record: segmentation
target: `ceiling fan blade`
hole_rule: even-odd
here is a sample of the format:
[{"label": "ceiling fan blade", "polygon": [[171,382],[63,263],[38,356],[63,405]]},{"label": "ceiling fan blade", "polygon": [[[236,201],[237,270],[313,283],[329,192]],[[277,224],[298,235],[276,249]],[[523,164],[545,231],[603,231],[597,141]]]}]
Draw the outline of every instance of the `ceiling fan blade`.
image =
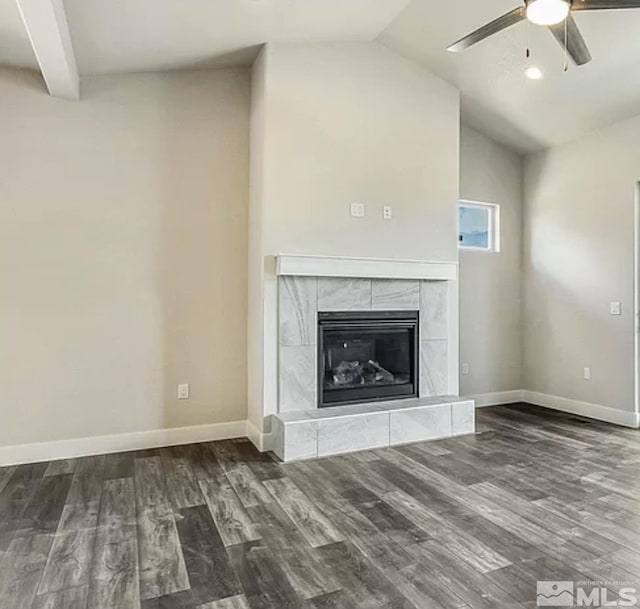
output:
[{"label": "ceiling fan blade", "polygon": [[526,12],[524,7],[519,7],[515,9],[471,33],[447,47],[447,50],[451,52],[460,52],[485,39],[492,35],[497,33],[513,25],[522,21],[526,18]]},{"label": "ceiling fan blade", "polygon": [[[579,29],[577,24],[570,14],[566,19],[567,33],[567,51],[576,65],[580,66],[590,62],[592,58],[585,41]],[[565,47],[565,21],[549,27],[550,30],[563,48]]]},{"label": "ceiling fan blade", "polygon": [[583,10],[587,11],[592,10],[619,10],[640,8],[640,0],[573,0],[571,7],[572,10]]}]

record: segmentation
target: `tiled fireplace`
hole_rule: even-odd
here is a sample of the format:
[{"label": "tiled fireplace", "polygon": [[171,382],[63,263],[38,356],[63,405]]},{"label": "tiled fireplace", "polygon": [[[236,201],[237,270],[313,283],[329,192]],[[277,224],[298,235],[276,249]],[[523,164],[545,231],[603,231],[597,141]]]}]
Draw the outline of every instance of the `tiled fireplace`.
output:
[{"label": "tiled fireplace", "polygon": [[473,403],[455,397],[458,393],[458,319],[457,264],[295,256],[278,258],[277,270],[277,341],[277,412],[271,418],[274,451],[285,461],[473,432]]},{"label": "tiled fireplace", "polygon": [[279,412],[291,412],[318,408],[318,315],[335,312],[412,312],[420,319],[416,344],[419,362],[419,397],[450,396],[449,379],[449,343],[448,301],[449,283],[445,281],[382,279],[364,279],[286,276],[278,280],[279,309]]}]

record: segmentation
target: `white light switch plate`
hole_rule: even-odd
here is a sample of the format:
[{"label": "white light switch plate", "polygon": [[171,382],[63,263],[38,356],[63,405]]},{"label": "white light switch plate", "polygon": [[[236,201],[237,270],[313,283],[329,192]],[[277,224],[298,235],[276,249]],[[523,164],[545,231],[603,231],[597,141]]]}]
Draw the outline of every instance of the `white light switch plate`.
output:
[{"label": "white light switch plate", "polygon": [[587,380],[591,380],[591,372],[590,368],[586,367],[584,369],[584,379]]},{"label": "white light switch plate", "polygon": [[621,307],[621,302],[615,301],[610,303],[610,314],[613,315],[617,316],[622,314]]},{"label": "white light switch plate", "polygon": [[469,374],[470,370],[470,367],[468,363],[463,363],[462,366],[462,374],[465,375]]},{"label": "white light switch plate", "polygon": [[189,399],[189,384],[179,384],[177,387],[177,395],[178,399],[183,400]]},{"label": "white light switch plate", "polygon": [[351,217],[356,217],[358,218],[365,217],[365,205],[361,203],[351,203]]}]

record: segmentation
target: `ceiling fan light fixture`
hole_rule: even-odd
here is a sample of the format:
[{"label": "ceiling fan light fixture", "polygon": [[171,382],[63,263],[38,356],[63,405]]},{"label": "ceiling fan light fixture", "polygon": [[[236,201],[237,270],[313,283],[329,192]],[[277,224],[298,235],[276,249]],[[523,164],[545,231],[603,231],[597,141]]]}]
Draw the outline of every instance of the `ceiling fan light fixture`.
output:
[{"label": "ceiling fan light fixture", "polygon": [[568,17],[570,10],[570,3],[566,0],[530,0],[527,4],[526,13],[527,19],[536,25],[549,26],[560,23]]}]

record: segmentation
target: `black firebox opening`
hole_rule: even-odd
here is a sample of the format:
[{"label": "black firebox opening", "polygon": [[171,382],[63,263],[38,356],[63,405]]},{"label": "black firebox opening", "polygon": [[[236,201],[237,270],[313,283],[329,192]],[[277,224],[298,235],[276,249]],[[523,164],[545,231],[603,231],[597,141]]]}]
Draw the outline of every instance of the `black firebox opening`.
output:
[{"label": "black firebox opening", "polygon": [[344,404],[416,397],[418,396],[418,339],[419,313],[415,311],[375,311],[371,312],[319,312],[318,317],[318,404],[319,408]]}]

